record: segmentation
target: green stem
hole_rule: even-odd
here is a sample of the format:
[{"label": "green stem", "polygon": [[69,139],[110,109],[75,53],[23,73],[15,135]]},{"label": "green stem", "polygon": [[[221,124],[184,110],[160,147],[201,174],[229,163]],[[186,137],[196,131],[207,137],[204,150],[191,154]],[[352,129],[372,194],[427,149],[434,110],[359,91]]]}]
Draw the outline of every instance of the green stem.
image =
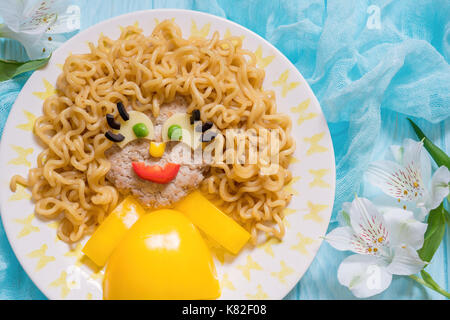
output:
[{"label": "green stem", "polygon": [[6,24],[0,24],[0,38],[4,38],[17,40],[15,37],[15,31],[14,33],[11,29],[10,30]]},{"label": "green stem", "polygon": [[410,278],[414,280],[420,284],[429,288],[435,291],[448,298],[450,298],[450,293],[447,292],[443,289],[436,285],[437,286],[432,286],[427,283],[422,279],[418,277],[415,275],[409,275]]},{"label": "green stem", "polygon": [[6,26],[4,25],[6,24],[0,24],[0,38],[4,38],[6,37],[4,33],[5,33],[4,30]]}]

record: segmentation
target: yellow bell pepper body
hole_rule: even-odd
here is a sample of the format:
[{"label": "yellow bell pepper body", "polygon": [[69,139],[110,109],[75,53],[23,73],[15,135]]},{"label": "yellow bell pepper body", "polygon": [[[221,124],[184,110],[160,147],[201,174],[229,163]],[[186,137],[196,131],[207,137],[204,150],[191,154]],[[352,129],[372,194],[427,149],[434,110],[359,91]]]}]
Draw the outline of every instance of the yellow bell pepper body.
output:
[{"label": "yellow bell pepper body", "polygon": [[233,254],[237,254],[247,242],[251,236],[246,230],[230,217],[219,209],[198,191],[194,191],[176,204],[175,208],[185,214],[197,227],[214,240]]},{"label": "yellow bell pepper body", "polygon": [[88,241],[81,251],[100,267],[105,265],[108,259],[126,232],[141,216],[145,214],[145,209],[132,196],[128,196],[119,204],[101,224]]},{"label": "yellow bell pepper body", "polygon": [[212,256],[206,243],[198,230],[186,215],[178,211],[167,209],[153,211],[142,217],[126,234],[120,242],[108,261],[103,286],[104,299],[120,300],[125,299],[151,300],[170,299],[216,299],[221,295],[220,286]]}]

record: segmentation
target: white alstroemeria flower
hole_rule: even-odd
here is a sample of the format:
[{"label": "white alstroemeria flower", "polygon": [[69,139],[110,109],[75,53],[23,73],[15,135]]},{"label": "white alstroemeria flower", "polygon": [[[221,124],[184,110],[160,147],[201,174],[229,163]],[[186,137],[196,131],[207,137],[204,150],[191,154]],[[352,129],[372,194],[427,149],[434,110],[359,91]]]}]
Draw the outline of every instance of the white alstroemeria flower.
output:
[{"label": "white alstroemeria flower", "polygon": [[23,45],[30,59],[37,59],[46,57],[66,39],[60,34],[73,31],[79,28],[80,24],[79,7],[69,5],[69,1],[65,0],[0,0],[0,16],[4,19],[4,24],[0,24],[0,38],[9,38],[17,40]]},{"label": "white alstroemeria flower", "polygon": [[395,198],[398,203],[404,203],[403,207],[411,211],[417,211],[416,215],[419,220],[423,221],[429,211],[436,208],[449,193],[450,173],[448,169],[444,166],[437,169],[431,178],[431,161],[429,155],[424,149],[423,142],[419,142],[409,139],[405,139],[402,146],[392,146],[391,148],[395,161],[384,160],[375,162],[369,165],[366,176],[371,183],[380,188],[383,192],[391,197]]},{"label": "white alstroemeria flower", "polygon": [[357,198],[351,203],[345,203],[342,210],[340,220],[345,225],[332,230],[325,238],[334,248],[342,251],[349,250],[357,253],[346,258],[338,268],[338,279],[341,284],[347,286],[356,297],[363,298],[372,296],[381,292],[388,288],[392,280],[392,275],[409,275],[417,273],[427,264],[420,259],[417,252],[422,246],[427,225],[414,219],[413,213],[402,209],[393,208],[382,215],[369,200],[362,198]]}]

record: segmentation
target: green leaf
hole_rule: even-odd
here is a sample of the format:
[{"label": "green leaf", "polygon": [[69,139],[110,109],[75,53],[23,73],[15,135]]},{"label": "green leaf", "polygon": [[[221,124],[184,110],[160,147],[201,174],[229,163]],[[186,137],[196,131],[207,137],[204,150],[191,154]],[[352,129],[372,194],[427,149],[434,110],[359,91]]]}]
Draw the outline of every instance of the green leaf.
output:
[{"label": "green leaf", "polygon": [[345,220],[346,225],[351,225],[351,223],[349,213],[343,210],[342,210],[341,214],[343,218],[344,222]]},{"label": "green leaf", "polygon": [[450,214],[444,207],[445,217],[446,221],[449,226],[450,224]]},{"label": "green leaf", "polygon": [[428,225],[424,237],[424,243],[422,248],[418,252],[419,256],[423,261],[430,262],[434,254],[438,248],[444,236],[445,230],[445,210],[442,202],[439,207],[430,211],[427,221]]},{"label": "green leaf", "polygon": [[421,273],[423,278],[425,274],[425,278],[431,283],[429,283],[415,275],[409,275],[409,279],[410,278],[414,280],[420,284],[429,288],[439,293],[448,298],[450,297],[450,294],[441,288],[440,287],[431,277],[426,271],[422,270]]},{"label": "green leaf", "polygon": [[443,151],[427,138],[420,128],[409,118],[407,118],[410,123],[412,126],[418,138],[424,142],[424,146],[436,163],[439,167],[442,166],[446,166],[450,171],[450,157]]},{"label": "green leaf", "polygon": [[425,283],[429,285],[432,289],[440,293],[448,298],[450,298],[450,294],[440,287],[432,278],[430,274],[428,274],[425,270],[421,270],[421,275]]},{"label": "green leaf", "polygon": [[44,66],[49,62],[50,56],[49,57],[35,60],[32,60],[24,62],[20,62],[12,60],[0,60],[0,82],[10,79],[20,74],[30,71],[38,69]]}]

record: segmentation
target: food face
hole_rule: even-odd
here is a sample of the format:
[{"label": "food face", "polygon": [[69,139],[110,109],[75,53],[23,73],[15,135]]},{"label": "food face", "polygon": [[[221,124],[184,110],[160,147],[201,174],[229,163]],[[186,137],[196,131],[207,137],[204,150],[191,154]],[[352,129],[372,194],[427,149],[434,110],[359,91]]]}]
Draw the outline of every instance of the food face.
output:
[{"label": "food face", "polygon": [[[184,98],[177,95],[173,101],[161,104],[159,108],[159,113],[156,117],[150,112],[143,113],[153,124],[154,140],[136,137],[122,148],[116,143],[104,153],[111,166],[105,177],[123,194],[130,194],[136,197],[144,207],[155,209],[163,207],[169,207],[197,188],[205,176],[208,167],[204,162],[198,163],[194,162],[192,148],[182,141],[164,140],[164,127],[168,120],[177,114],[187,115],[188,104]],[[179,165],[178,171],[174,175],[173,173]],[[150,176],[152,180],[145,179]],[[120,114],[116,119],[120,120]],[[188,159],[183,155],[187,155]]]},{"label": "food face", "polygon": [[[181,112],[173,114],[166,120],[162,126],[161,137],[163,142],[158,143],[151,141],[149,149],[149,153],[152,157],[159,158],[163,156],[167,142],[173,141],[182,142],[194,150],[201,147],[203,142],[210,141],[215,138],[216,133],[204,133],[213,127],[212,121],[201,125],[200,118],[200,110],[195,110],[191,115]],[[123,149],[127,144],[137,139],[155,140],[154,126],[152,120],[145,113],[137,111],[127,111],[121,102],[117,102],[117,107],[120,120],[117,122],[113,114],[106,114],[107,123],[112,130],[108,130],[104,135],[110,140],[117,143],[118,146]],[[136,175],[143,179],[156,183],[165,184],[169,183],[176,177],[180,167],[180,164],[168,162],[162,166],[157,164],[149,165],[143,162],[137,162],[133,161],[131,165]]]}]

